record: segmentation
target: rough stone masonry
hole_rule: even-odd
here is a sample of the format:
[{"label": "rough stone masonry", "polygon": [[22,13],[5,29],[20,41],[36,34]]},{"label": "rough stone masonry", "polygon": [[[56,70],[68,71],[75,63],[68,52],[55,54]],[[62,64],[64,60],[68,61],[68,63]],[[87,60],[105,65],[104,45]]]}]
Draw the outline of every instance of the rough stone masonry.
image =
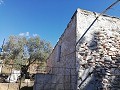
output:
[{"label": "rough stone masonry", "polygon": [[[102,15],[97,21],[88,32],[85,36],[80,42],[78,46],[76,47],[77,57],[77,69],[79,73],[78,74],[78,89],[83,90],[120,90],[120,19],[115,17],[111,17],[106,15]],[[78,9],[77,18],[77,41],[81,36],[83,32],[84,34],[84,30],[86,30],[98,14],[96,13],[91,12]]]},{"label": "rough stone masonry", "polygon": [[67,27],[57,43],[53,51],[47,61],[47,70],[46,68],[47,73],[43,75],[38,73],[35,80],[34,90],[120,90],[120,19],[118,18],[105,15],[99,17],[97,21],[95,23],[77,45],[76,44],[77,42],[81,37],[85,31],[96,17],[97,15],[98,17],[98,13],[88,11],[79,9],[77,9]]}]

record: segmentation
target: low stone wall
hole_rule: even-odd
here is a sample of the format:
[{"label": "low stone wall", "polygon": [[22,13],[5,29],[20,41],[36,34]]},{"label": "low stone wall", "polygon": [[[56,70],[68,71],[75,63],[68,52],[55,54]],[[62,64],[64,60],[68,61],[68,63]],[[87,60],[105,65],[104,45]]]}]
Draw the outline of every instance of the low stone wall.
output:
[{"label": "low stone wall", "polygon": [[51,73],[52,74],[48,73],[43,73],[45,74],[41,73],[37,73],[35,77],[34,90],[76,90],[77,82],[76,84],[77,80],[76,82],[77,78],[77,75],[74,71],[73,73],[74,69],[72,68],[65,68],[61,67],[63,68],[57,67],[52,68],[53,72],[55,70],[61,70],[59,71],[55,71],[57,72],[53,74]]}]

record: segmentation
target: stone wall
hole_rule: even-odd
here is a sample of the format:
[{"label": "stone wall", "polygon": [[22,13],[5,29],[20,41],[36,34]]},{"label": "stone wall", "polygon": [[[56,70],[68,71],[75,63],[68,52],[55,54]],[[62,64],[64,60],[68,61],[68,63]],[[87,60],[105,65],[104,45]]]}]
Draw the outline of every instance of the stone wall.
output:
[{"label": "stone wall", "polygon": [[[78,88],[81,90],[119,90],[120,88],[120,19],[117,18],[104,15],[105,16],[101,16],[95,23],[88,32],[82,39],[79,44],[78,44],[76,49],[77,53],[76,55],[77,59],[76,63],[77,67],[78,75]],[[78,40],[96,17],[99,14],[83,10],[78,9],[77,18],[77,39],[75,40],[79,41]]]},{"label": "stone wall", "polygon": [[119,90],[120,88],[120,20],[119,18],[111,17],[106,15],[100,16],[100,17],[90,29],[87,33],[80,41],[78,45],[76,47],[76,43],[94,20],[98,15],[98,13],[86,11],[86,10],[77,9],[70,22],[65,30],[65,31],[59,39],[59,40],[53,51],[47,61],[47,73],[41,74],[37,73],[35,81],[34,90]]}]

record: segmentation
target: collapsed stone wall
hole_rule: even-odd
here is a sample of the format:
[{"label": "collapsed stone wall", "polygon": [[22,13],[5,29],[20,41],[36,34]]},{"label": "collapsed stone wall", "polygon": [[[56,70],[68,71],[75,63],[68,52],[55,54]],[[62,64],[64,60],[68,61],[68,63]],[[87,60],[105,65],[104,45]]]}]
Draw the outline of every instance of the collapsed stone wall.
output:
[{"label": "collapsed stone wall", "polygon": [[[80,42],[76,49],[77,51],[76,58],[77,56],[77,62],[76,62],[78,74],[78,89],[81,90],[119,90],[120,88],[120,19],[107,16],[101,16],[98,20],[92,27],[85,36]],[[77,30],[77,41],[81,36],[82,34],[79,32],[85,31],[93,20],[95,19],[95,17],[97,14],[79,9],[77,17],[78,15]],[[84,21],[84,26],[83,24]]]}]

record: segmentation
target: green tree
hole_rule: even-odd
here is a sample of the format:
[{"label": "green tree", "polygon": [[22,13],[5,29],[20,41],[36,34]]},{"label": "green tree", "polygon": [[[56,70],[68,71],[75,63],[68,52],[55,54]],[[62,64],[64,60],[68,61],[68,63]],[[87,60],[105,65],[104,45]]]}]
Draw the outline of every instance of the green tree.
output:
[{"label": "green tree", "polygon": [[22,61],[23,57],[24,48],[23,48],[27,41],[25,37],[17,36],[10,36],[8,40],[3,47],[4,54],[5,58],[5,59],[9,64],[12,60],[15,64],[21,64],[23,60]]},{"label": "green tree", "polygon": [[29,38],[26,47],[27,45],[27,49],[29,53],[29,60],[28,58],[29,64],[30,64],[37,60],[37,61],[46,62],[47,57],[48,57],[52,50],[52,47],[50,43],[43,40],[40,40],[40,37],[38,36],[34,37]]},{"label": "green tree", "polygon": [[[30,65],[31,64],[36,61],[46,62],[47,57],[48,57],[52,50],[52,47],[50,43],[41,39],[40,38],[39,36],[31,37],[29,38],[21,36],[10,36],[8,40],[4,45],[3,48],[5,60],[8,62],[6,63],[10,63],[12,60],[14,64],[19,64],[23,65],[25,64],[27,68],[27,70]],[[25,63],[28,62],[27,64]]]}]

